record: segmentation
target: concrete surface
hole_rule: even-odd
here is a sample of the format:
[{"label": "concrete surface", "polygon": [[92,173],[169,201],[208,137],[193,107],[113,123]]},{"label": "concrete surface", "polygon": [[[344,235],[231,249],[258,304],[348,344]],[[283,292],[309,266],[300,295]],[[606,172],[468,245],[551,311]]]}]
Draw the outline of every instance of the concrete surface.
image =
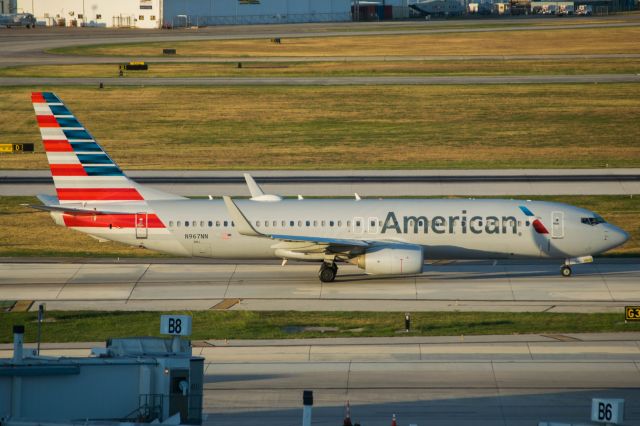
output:
[{"label": "concrete surface", "polygon": [[429,310],[496,311],[607,312],[620,312],[625,305],[640,303],[640,261],[636,259],[615,260],[599,259],[595,263],[574,266],[574,276],[568,279],[559,276],[559,265],[552,262],[467,262],[439,263],[426,266],[426,272],[418,276],[404,277],[387,277],[367,276],[354,266],[341,265],[337,280],[332,283],[321,283],[317,277],[317,265],[293,263],[283,267],[276,262],[206,263],[147,263],[142,258],[134,263],[30,263],[20,262],[0,263],[0,300],[33,300],[47,303],[48,309],[155,310],[180,309],[209,309],[226,299],[241,299],[227,309],[240,310],[310,310],[425,311]]},{"label": "concrete surface", "polygon": [[[594,17],[580,17],[566,18],[567,24],[549,25],[547,17],[525,17],[497,19],[480,19],[476,21],[464,21],[464,27],[446,28],[461,23],[447,20],[374,23],[337,23],[269,25],[227,26],[212,27],[195,30],[141,30],[78,28],[66,29],[38,28],[34,30],[11,29],[5,30],[0,29],[0,66],[11,66],[29,64],[59,64],[121,62],[131,60],[131,57],[99,57],[47,54],[45,50],[62,47],[109,43],[164,42],[215,39],[269,38],[276,36],[283,38],[299,37],[412,34],[436,34],[456,32],[531,31],[561,29],[638,26],[640,22],[636,14],[606,18]],[[189,61],[194,59],[157,57],[153,61]],[[295,59],[296,61],[305,60],[336,60],[336,58],[309,57]],[[417,58],[408,57],[401,60],[429,60],[428,56]],[[554,58],[569,59],[577,55],[555,55]],[[197,58],[198,61],[220,61],[215,58]],[[283,59],[264,58],[265,61],[278,61]],[[495,59],[505,59],[502,55]],[[229,58],[235,62],[239,58]],[[293,58],[284,58],[289,62]]]},{"label": "concrete surface", "polygon": [[[613,195],[640,194],[640,170],[635,168],[613,169],[604,167],[600,169],[556,169],[456,170],[338,170],[316,171],[249,171],[268,193],[290,196],[301,194],[309,196],[352,196],[355,191],[362,196],[439,196],[457,195],[461,196],[548,195]],[[248,196],[248,191],[241,171],[134,171],[127,171],[128,176],[140,183],[168,192],[190,196]],[[20,195],[55,194],[49,170],[0,170],[0,195]]]},{"label": "concrete surface", "polygon": [[[300,423],[302,390],[314,390],[314,425],[341,425],[346,401],[350,401],[352,420],[365,425],[389,425],[393,414],[397,415],[399,425],[534,425],[543,420],[582,423],[589,422],[591,397],[613,397],[626,399],[625,424],[631,425],[640,423],[640,405],[636,403],[640,394],[637,384],[640,379],[640,333],[613,333],[609,334],[574,334],[563,336],[526,335],[518,336],[471,336],[461,342],[459,336],[425,337],[326,339],[259,341],[197,342],[193,353],[205,357],[205,425],[259,424],[264,425],[292,425]],[[86,356],[89,348],[104,344],[43,344],[43,355]],[[0,345],[0,357],[11,356],[10,344]]]}]

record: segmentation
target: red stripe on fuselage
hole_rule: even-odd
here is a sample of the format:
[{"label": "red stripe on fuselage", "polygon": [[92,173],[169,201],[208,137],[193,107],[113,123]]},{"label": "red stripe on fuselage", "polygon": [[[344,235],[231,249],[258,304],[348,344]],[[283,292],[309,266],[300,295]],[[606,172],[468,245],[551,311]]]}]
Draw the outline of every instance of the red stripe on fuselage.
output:
[{"label": "red stripe on fuselage", "polygon": [[31,96],[32,102],[33,103],[46,103],[46,102],[41,92],[32,92]]},{"label": "red stripe on fuselage", "polygon": [[136,189],[132,188],[56,188],[59,200],[64,201],[69,201],[73,200],[80,201],[141,201],[143,198]]},{"label": "red stripe on fuselage", "polygon": [[73,148],[67,140],[43,140],[44,147],[46,152],[73,152]]},{"label": "red stripe on fuselage", "polygon": [[50,167],[52,176],[88,176],[82,165],[78,164],[51,164]]},{"label": "red stripe on fuselage", "polygon": [[536,231],[537,232],[541,234],[547,234],[549,233],[545,226],[544,226],[540,220],[536,219],[533,223],[533,226]]},{"label": "red stripe on fuselage", "polygon": [[60,127],[58,123],[53,115],[38,115],[37,118],[38,123],[39,127],[43,128]]},{"label": "red stripe on fuselage", "polygon": [[[64,223],[68,227],[86,227],[107,228],[111,226],[114,228],[136,228],[136,217],[144,223],[144,215],[128,214],[110,214],[82,215],[75,215],[63,214]],[[161,221],[155,214],[147,214],[147,228],[166,228]]]}]

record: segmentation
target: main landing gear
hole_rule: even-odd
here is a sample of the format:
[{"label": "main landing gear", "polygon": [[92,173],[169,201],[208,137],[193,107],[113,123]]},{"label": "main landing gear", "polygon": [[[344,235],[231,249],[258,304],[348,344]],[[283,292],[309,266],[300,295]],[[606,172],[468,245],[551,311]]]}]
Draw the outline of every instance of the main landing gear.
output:
[{"label": "main landing gear", "polygon": [[563,265],[560,269],[561,275],[564,277],[570,277],[572,274],[572,270],[570,266],[568,265]]},{"label": "main landing gear", "polygon": [[323,262],[320,268],[319,273],[319,278],[321,282],[333,282],[337,274],[338,267],[335,262],[330,264]]}]

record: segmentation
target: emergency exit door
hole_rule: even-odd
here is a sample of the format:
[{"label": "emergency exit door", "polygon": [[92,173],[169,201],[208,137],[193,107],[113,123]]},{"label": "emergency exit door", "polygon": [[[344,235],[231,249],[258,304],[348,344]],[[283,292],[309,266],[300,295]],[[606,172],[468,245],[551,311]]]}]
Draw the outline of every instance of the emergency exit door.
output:
[{"label": "emergency exit door", "polygon": [[552,238],[560,239],[564,237],[564,213],[559,211],[553,211],[552,214]]},{"label": "emergency exit door", "polygon": [[135,231],[137,239],[146,239],[148,236],[148,217],[147,213],[135,213]]}]

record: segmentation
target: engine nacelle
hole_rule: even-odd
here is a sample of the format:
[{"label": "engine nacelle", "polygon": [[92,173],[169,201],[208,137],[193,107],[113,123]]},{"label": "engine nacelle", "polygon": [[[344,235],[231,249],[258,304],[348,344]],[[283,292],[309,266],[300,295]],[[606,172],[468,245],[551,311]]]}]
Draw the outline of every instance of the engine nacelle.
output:
[{"label": "engine nacelle", "polygon": [[364,269],[367,274],[378,275],[392,275],[415,274],[421,273],[423,268],[424,258],[422,247],[415,245],[382,245],[367,250],[364,254],[357,257],[355,262],[359,268]]}]

